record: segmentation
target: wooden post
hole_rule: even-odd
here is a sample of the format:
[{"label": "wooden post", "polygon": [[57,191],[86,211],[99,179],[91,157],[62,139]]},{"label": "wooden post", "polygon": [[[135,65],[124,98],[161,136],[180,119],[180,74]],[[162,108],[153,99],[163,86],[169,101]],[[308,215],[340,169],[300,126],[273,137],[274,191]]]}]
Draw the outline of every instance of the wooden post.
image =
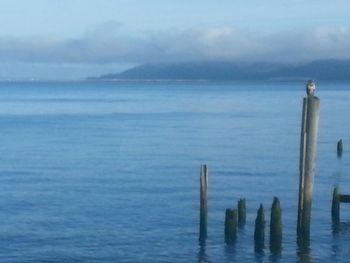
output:
[{"label": "wooden post", "polygon": [[[302,127],[301,132],[300,155],[300,163],[299,198],[298,207],[297,230],[298,239],[309,239],[310,233],[310,226],[311,212],[313,188],[315,169],[315,165],[317,145],[318,129],[319,123],[320,101],[318,98],[313,95],[313,92],[308,93],[308,97],[303,99],[303,104]],[[307,84],[308,91],[316,88],[312,81]]]},{"label": "wooden post", "polygon": [[273,253],[278,253],[281,251],[282,247],[282,213],[279,199],[275,196],[274,198],[271,210],[270,227],[270,251]]},{"label": "wooden post", "polygon": [[347,195],[339,194],[339,202],[342,203],[350,203],[350,195]]},{"label": "wooden post", "polygon": [[255,222],[254,240],[255,244],[255,251],[260,252],[264,249],[265,245],[265,220],[264,209],[262,204],[260,204],[260,206],[257,212],[257,216]]},{"label": "wooden post", "polygon": [[208,169],[207,165],[201,165],[200,176],[200,228],[199,239],[200,241],[204,241],[207,237],[207,226],[208,206],[208,199],[207,195],[208,187]]},{"label": "wooden post", "polygon": [[343,152],[343,144],[342,139],[338,141],[337,144],[337,154],[338,158],[342,158]]},{"label": "wooden post", "polygon": [[228,244],[234,243],[235,239],[236,241],[237,233],[237,223],[238,225],[237,210],[235,209],[226,209],[225,216],[225,242]]},{"label": "wooden post", "polygon": [[335,187],[333,192],[332,207],[332,223],[334,224],[338,224],[340,219],[340,200],[338,191],[338,187]]},{"label": "wooden post", "polygon": [[238,210],[238,222],[239,226],[244,226],[244,225],[246,221],[246,200],[244,199],[240,199],[238,202],[238,206],[237,204]]}]

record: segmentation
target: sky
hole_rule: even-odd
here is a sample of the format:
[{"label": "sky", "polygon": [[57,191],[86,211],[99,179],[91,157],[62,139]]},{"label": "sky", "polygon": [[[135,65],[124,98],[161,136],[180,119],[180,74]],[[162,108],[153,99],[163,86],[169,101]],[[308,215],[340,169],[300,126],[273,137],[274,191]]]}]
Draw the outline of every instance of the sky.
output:
[{"label": "sky", "polygon": [[118,72],[139,64],[150,63],[220,60],[253,62],[258,61],[289,63],[301,63],[318,59],[350,59],[350,2],[340,0],[216,0],[38,0],[0,0],[0,79],[48,79],[57,80],[80,79],[90,76],[97,76],[101,74]]}]

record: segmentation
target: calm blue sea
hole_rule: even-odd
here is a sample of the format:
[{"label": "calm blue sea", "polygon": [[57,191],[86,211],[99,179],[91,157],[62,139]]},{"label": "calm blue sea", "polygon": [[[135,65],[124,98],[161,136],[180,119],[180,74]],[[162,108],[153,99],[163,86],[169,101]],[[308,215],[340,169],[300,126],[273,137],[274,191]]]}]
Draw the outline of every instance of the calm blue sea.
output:
[{"label": "calm blue sea", "polygon": [[[0,262],[23,263],[55,262],[59,263],[70,262],[350,262],[350,205],[341,205],[341,228],[339,233],[332,233],[330,210],[333,185],[338,184],[341,192],[350,194],[350,85],[318,83],[317,95],[321,98],[320,128],[312,221],[311,249],[309,253],[299,253],[296,244],[296,231],[299,147],[302,102],[305,92],[304,83],[229,83],[225,84],[191,83],[75,83],[1,83],[0,89]],[[274,196],[280,197],[283,211],[283,249],[280,256],[272,255],[267,247],[263,255],[255,255],[253,240],[254,222],[259,204],[263,203],[266,209],[267,229],[267,246],[270,207]],[[233,247],[224,244],[224,209],[235,206],[239,198],[247,198],[247,225],[239,230],[237,242]],[[209,165],[209,218],[208,239],[205,245],[198,244],[199,206],[199,166],[204,163]],[[342,138],[344,143],[343,160],[336,158],[336,142]]]}]

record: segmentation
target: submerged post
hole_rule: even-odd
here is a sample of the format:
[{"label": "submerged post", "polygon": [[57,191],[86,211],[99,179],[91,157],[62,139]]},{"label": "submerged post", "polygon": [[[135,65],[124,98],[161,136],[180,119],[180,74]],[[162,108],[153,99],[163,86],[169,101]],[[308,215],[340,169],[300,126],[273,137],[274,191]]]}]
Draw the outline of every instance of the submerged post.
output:
[{"label": "submerged post", "polygon": [[335,187],[333,191],[332,208],[332,221],[333,225],[335,225],[339,223],[340,217],[340,199],[338,189],[338,187]]},{"label": "submerged post", "polygon": [[237,234],[237,225],[238,221],[237,216],[237,210],[235,209],[226,209],[225,216],[225,240],[226,244],[232,244],[236,240]]},{"label": "submerged post", "polygon": [[207,165],[201,165],[200,174],[200,228],[199,239],[200,241],[204,241],[207,237],[207,225],[208,205],[207,199],[208,181],[208,169]]},{"label": "submerged post", "polygon": [[260,206],[258,210],[257,215],[255,222],[254,240],[255,246],[255,251],[257,252],[262,252],[265,246],[265,220],[264,209],[262,204],[260,204]]},{"label": "submerged post", "polygon": [[314,82],[310,81],[307,84],[307,97],[303,99],[303,109],[301,133],[300,152],[300,161],[299,166],[300,170],[299,187],[298,217],[297,220],[297,230],[298,240],[308,240],[310,235],[310,224],[312,200],[316,155],[320,108],[320,99],[314,96],[315,86]]},{"label": "submerged post", "polygon": [[338,158],[341,158],[343,154],[343,143],[341,138],[337,143],[337,154]]},{"label": "submerged post", "polygon": [[238,222],[239,226],[243,227],[246,221],[246,199],[240,199],[238,202],[238,206],[237,204],[238,210]]},{"label": "submerged post", "polygon": [[271,208],[270,229],[270,251],[273,253],[278,253],[281,251],[282,247],[282,212],[280,202],[278,198],[274,197],[273,203]]}]

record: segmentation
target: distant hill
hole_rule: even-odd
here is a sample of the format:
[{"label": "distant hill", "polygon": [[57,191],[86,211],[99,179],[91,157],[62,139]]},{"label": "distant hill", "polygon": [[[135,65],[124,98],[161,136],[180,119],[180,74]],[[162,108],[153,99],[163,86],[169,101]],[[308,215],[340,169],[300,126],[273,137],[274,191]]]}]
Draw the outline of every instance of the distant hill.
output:
[{"label": "distant hill", "polygon": [[147,64],[141,65],[116,74],[106,74],[99,77],[89,78],[89,80],[180,80],[197,80],[220,81],[256,81],[260,80],[271,81],[275,80],[283,81],[312,79],[322,81],[329,81],[350,82],[350,60],[320,60],[308,63],[300,64],[263,63],[214,62],[195,62],[173,63]]}]

